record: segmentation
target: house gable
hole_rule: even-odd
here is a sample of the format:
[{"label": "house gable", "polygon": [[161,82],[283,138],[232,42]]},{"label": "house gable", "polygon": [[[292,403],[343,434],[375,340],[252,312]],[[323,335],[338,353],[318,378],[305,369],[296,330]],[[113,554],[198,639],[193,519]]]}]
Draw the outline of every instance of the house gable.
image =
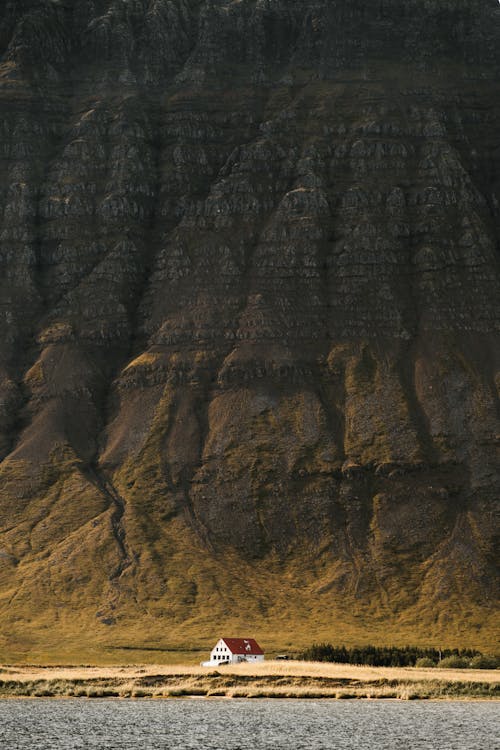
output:
[{"label": "house gable", "polygon": [[206,662],[202,662],[202,666],[212,666],[227,663],[235,664],[247,661],[255,662],[264,660],[264,652],[255,639],[249,638],[220,638],[210,653],[210,660]]}]

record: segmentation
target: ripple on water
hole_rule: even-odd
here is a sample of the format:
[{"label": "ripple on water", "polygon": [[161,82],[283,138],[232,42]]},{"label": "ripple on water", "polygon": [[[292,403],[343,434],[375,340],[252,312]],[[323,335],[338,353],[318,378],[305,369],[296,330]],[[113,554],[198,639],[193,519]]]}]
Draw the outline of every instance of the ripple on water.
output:
[{"label": "ripple on water", "polygon": [[260,700],[98,700],[71,699],[65,700],[0,700],[0,749],[5,750],[174,750],[499,750],[500,723],[498,717],[498,704],[491,702],[441,702]]}]

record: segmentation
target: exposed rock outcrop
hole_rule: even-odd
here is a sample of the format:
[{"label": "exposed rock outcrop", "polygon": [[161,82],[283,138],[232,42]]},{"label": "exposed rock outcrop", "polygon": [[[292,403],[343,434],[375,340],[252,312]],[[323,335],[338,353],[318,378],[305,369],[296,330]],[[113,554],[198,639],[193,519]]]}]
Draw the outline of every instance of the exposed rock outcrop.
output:
[{"label": "exposed rock outcrop", "polygon": [[0,607],[6,654],[22,639],[44,641],[47,626],[68,640],[81,630],[133,639],[146,627],[160,641],[200,640],[225,622],[281,634],[281,645],[296,631],[298,642],[319,638],[444,640],[485,646],[492,629],[499,498],[500,280],[500,9],[496,0],[296,0],[85,0],[27,0],[5,3],[0,19]]}]

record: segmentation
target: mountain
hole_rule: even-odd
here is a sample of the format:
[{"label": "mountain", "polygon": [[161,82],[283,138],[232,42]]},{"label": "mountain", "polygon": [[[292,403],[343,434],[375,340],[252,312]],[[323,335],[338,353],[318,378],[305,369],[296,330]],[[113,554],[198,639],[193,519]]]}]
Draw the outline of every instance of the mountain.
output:
[{"label": "mountain", "polygon": [[0,653],[6,657],[96,652],[116,645],[176,648],[208,644],[219,634],[254,636],[266,647],[299,647],[315,641],[420,643],[491,648],[498,588],[494,545],[498,544],[500,339],[500,5],[492,0],[3,0],[0,23]]}]

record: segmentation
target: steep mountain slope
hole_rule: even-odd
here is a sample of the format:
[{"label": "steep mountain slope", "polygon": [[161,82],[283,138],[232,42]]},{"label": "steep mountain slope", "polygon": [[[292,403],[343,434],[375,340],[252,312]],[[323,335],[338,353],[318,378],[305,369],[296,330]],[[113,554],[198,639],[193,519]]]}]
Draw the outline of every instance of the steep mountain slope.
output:
[{"label": "steep mountain slope", "polygon": [[490,645],[496,597],[495,543],[498,539],[500,346],[500,9],[496,0],[140,0],[6,0],[0,16],[0,646],[6,654],[73,643],[199,643],[223,632],[259,636],[281,647],[322,638]]}]

